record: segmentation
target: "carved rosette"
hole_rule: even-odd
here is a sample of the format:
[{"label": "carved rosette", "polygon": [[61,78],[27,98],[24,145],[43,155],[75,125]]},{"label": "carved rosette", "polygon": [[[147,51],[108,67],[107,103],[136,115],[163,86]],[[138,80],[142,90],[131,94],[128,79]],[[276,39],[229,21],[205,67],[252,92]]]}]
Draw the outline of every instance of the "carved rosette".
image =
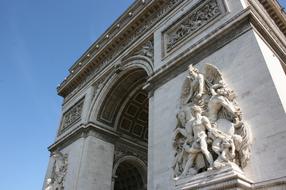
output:
[{"label": "carved rosette", "polygon": [[236,100],[234,92],[230,90],[224,81],[221,73],[218,68],[210,64],[206,64],[204,68],[204,72],[201,72],[190,64],[187,77],[184,82],[180,100],[180,109],[177,115],[177,125],[173,137],[173,145],[175,152],[173,166],[175,178],[192,175],[206,171],[213,170],[228,166],[233,166],[243,168],[246,166],[250,156],[251,134],[249,127],[242,119],[242,114]]},{"label": "carved rosette", "polygon": [[68,155],[66,154],[61,153],[60,151],[57,151],[52,154],[52,158],[54,159],[54,163],[52,171],[51,177],[47,179],[46,184],[45,190],[64,190],[64,182],[67,171],[68,161]]}]

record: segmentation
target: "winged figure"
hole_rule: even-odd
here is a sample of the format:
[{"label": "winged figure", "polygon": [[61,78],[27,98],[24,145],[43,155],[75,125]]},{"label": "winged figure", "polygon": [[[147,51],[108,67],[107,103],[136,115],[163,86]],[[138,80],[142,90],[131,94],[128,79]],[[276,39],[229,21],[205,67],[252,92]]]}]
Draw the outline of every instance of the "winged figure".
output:
[{"label": "winged figure", "polygon": [[[183,83],[180,100],[179,112],[177,116],[178,125],[176,127],[173,138],[174,146],[176,152],[173,166],[175,172],[175,176],[194,174],[212,169],[217,169],[225,166],[234,164],[242,168],[245,167],[250,156],[251,134],[249,127],[243,120],[241,111],[236,101],[236,97],[234,91],[227,86],[219,69],[215,66],[211,64],[205,64],[203,72],[201,72],[191,64],[188,68],[188,73]],[[190,154],[189,147],[196,147],[197,151],[202,153],[201,155],[202,159],[194,159]],[[191,113],[194,108],[200,109],[200,117]],[[201,168],[196,165],[196,162],[205,162],[205,164],[200,164]],[[192,137],[200,135],[199,141]],[[203,122],[211,125],[195,124]],[[200,134],[206,134],[202,139]],[[193,131],[192,135],[187,131]]]}]

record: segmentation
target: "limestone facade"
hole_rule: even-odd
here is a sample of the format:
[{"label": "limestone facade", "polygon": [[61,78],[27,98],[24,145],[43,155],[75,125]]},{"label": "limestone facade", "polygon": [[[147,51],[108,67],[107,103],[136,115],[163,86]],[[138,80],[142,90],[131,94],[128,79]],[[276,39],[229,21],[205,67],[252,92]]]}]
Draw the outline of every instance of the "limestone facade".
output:
[{"label": "limestone facade", "polygon": [[55,141],[49,148],[51,155],[43,186],[44,190],[94,190],[131,190],[218,189],[286,189],[286,127],[286,74],[286,16],[277,2],[272,0],[136,0],[94,44],[88,49],[70,69],[70,74],[57,88],[59,96],[63,96],[62,117]]}]

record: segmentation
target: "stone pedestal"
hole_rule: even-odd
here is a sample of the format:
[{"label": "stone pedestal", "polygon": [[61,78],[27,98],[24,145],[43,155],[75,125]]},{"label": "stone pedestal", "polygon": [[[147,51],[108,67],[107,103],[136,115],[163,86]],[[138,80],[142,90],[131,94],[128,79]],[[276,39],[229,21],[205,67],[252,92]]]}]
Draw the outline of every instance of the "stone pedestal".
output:
[{"label": "stone pedestal", "polygon": [[251,181],[245,177],[243,173],[237,166],[233,165],[234,166],[229,166],[222,168],[218,170],[214,170],[208,171],[198,174],[194,176],[190,176],[176,180],[175,184],[176,188],[176,190],[180,190],[201,189],[205,189],[209,190],[214,189],[251,189],[252,183],[252,181]]}]

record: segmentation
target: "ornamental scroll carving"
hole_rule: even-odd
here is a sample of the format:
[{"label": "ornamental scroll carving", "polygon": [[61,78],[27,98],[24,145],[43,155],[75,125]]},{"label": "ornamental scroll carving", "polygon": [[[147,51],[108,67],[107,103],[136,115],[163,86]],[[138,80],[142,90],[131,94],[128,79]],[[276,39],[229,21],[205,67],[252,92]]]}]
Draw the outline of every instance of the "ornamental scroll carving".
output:
[{"label": "ornamental scroll carving", "polygon": [[168,51],[175,47],[182,39],[193,34],[205,26],[224,12],[224,11],[218,0],[209,0],[207,1],[201,1],[196,5],[188,12],[186,17],[184,18],[175,26],[167,30],[165,35],[166,41],[166,50]]},{"label": "ornamental scroll carving", "polygon": [[243,121],[241,111],[236,101],[235,93],[226,85],[223,79],[222,74],[217,67],[206,63],[203,74],[197,69],[190,65],[188,69],[188,75],[184,82],[180,100],[180,109],[177,115],[177,125],[173,135],[173,145],[175,152],[174,160],[172,166],[174,170],[174,177],[178,178],[190,175],[194,175],[205,171],[218,169],[227,166],[233,166],[243,168],[245,167],[250,157],[251,133],[248,125]]},{"label": "ornamental scroll carving", "polygon": [[54,154],[53,152],[52,158],[54,159],[54,163],[52,171],[51,177],[47,179],[46,183],[45,190],[64,190],[64,184],[65,176],[67,172],[68,160],[68,155],[66,154],[64,154],[58,151],[57,150]]}]

